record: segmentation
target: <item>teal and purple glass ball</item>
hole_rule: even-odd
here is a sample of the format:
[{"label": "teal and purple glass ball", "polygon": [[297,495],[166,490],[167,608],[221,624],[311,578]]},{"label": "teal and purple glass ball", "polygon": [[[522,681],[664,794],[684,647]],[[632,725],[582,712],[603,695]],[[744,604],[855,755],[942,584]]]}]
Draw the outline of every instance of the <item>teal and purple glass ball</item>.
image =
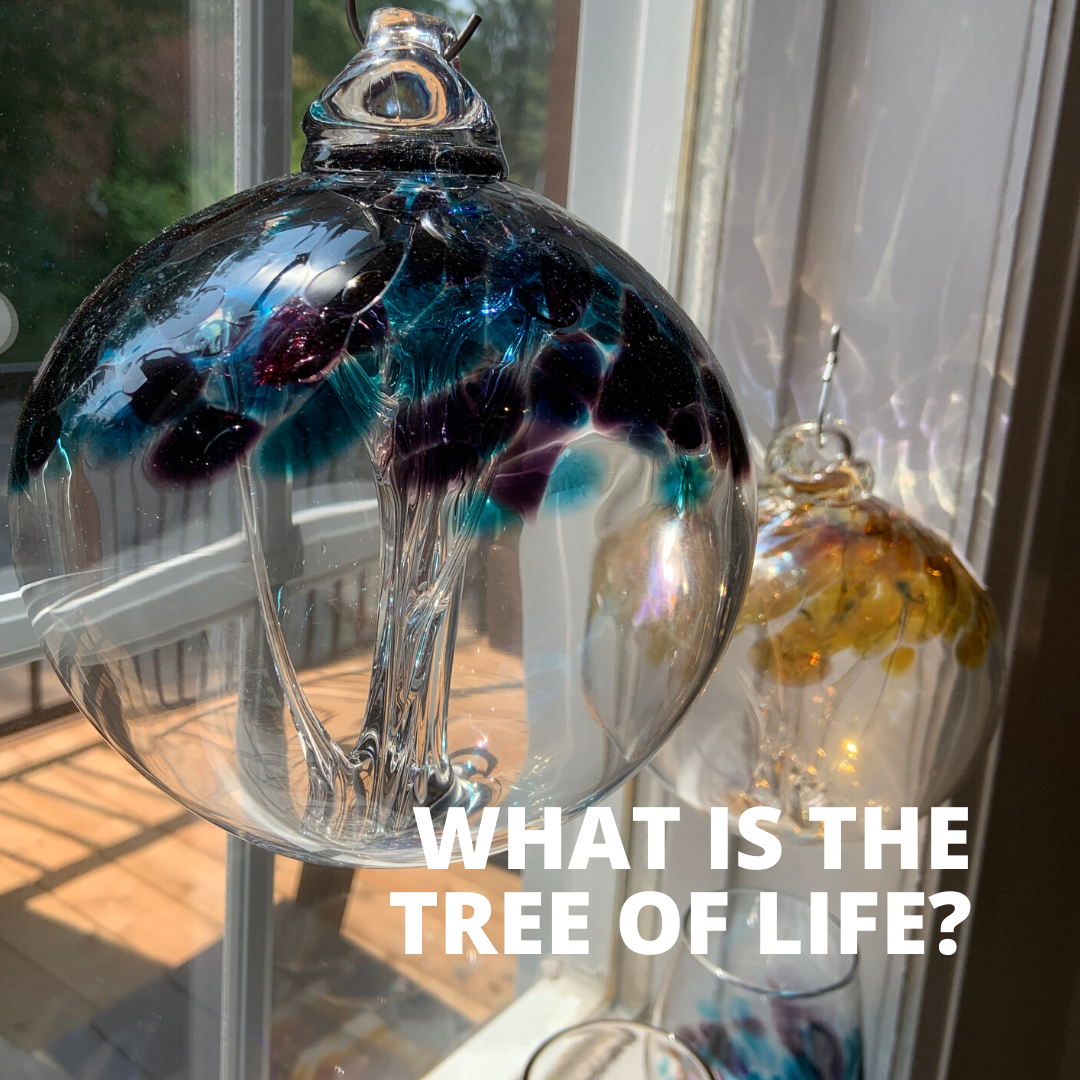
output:
[{"label": "teal and purple glass ball", "polygon": [[[366,47],[309,110],[304,171],[241,193],[173,226],[122,264],[79,308],[50,351],[25,405],[12,458],[10,506],[15,559],[29,612],[46,654],[79,706],[124,757],[192,810],[253,841],[294,856],[351,866],[421,862],[413,808],[430,807],[437,825],[457,805],[476,823],[483,806],[524,806],[531,822],[550,804],[574,813],[624,781],[655,753],[711,675],[736,617],[753,556],[755,498],[743,429],[722,372],[697,331],[664,290],[626,254],[556,205],[506,180],[497,127],[485,104],[442,53],[453,32],[439,20],[387,8],[374,15]],[[504,843],[506,816],[501,814],[494,850]]]}]

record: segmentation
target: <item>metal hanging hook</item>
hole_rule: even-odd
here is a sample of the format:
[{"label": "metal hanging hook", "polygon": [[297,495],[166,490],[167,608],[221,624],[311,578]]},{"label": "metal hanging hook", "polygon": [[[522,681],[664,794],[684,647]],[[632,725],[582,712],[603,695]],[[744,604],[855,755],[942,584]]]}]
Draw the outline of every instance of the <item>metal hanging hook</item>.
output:
[{"label": "metal hanging hook", "polygon": [[346,0],[346,11],[349,29],[362,49],[366,43],[366,37],[363,29],[360,24],[357,9],[358,0]]},{"label": "metal hanging hook", "polygon": [[824,448],[824,427],[829,401],[831,395],[833,374],[838,360],[838,353],[841,336],[841,324],[834,324],[831,330],[830,348],[822,378],[822,387],[816,425],[818,448]]},{"label": "metal hanging hook", "polygon": [[476,31],[482,21],[481,17],[474,13],[470,17],[466,25],[458,35],[454,42],[449,45],[443,54],[443,58],[448,61],[452,60],[460,53]]}]

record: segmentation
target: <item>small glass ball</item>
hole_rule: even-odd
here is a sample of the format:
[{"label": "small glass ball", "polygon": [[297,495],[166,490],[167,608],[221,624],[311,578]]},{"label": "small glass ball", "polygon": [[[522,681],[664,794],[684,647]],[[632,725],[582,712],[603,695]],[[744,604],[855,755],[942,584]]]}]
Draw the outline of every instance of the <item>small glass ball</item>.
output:
[{"label": "small glass ball", "polygon": [[[658,775],[687,802],[701,809],[726,805],[734,814],[758,805],[780,810],[779,833],[810,838],[821,835],[821,824],[808,819],[813,806],[882,806],[887,827],[897,827],[900,806],[918,806],[923,812],[947,799],[991,734],[1003,668],[1001,635],[989,597],[973,572],[942,537],[870,493],[873,480],[869,465],[853,458],[851,437],[841,426],[826,429],[820,446],[815,423],[788,428],[772,442],[760,494],[756,557],[748,591],[731,644],[712,681],[653,764]],[[843,832],[854,839],[862,830],[862,813]]]}]

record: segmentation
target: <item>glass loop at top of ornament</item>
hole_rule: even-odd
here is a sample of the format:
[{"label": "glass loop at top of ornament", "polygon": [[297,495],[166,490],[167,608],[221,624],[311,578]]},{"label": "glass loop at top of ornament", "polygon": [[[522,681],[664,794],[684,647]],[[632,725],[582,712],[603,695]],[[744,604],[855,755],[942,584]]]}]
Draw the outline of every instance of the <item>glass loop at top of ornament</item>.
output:
[{"label": "glass loop at top of ornament", "polygon": [[376,9],[371,16],[363,47],[375,51],[420,45],[442,54],[456,41],[457,35],[453,28],[441,18],[399,7],[385,7]]},{"label": "glass loop at top of ornament", "polygon": [[480,22],[474,17],[460,35],[443,19],[397,7],[378,8],[372,15],[361,50],[319,96],[308,111],[303,126],[308,142],[302,165],[305,172],[348,171],[445,172],[488,178],[505,178],[507,171],[497,124],[489,106],[462,75],[455,57]]},{"label": "glass loop at top of ornament", "polygon": [[789,490],[791,494],[814,500],[833,502],[850,502],[870,492],[873,486],[873,470],[869,463],[855,457],[854,437],[849,428],[840,421],[832,421],[821,427],[819,421],[809,421],[786,427],[769,444],[766,460],[767,472],[772,482]]},{"label": "glass loop at top of ornament", "polygon": [[[460,33],[441,46],[443,58],[449,61],[453,60],[462,50],[471,38],[482,20],[475,12]],[[350,30],[361,49],[367,46],[367,35],[359,23],[358,0],[346,0],[346,14]],[[404,11],[414,24],[421,21],[440,22],[442,20],[431,20],[429,16],[420,15],[418,19],[415,13]],[[445,37],[445,23],[442,27],[437,28],[441,36]],[[434,47],[440,45],[437,40]],[[394,11],[396,9],[379,9]]]}]

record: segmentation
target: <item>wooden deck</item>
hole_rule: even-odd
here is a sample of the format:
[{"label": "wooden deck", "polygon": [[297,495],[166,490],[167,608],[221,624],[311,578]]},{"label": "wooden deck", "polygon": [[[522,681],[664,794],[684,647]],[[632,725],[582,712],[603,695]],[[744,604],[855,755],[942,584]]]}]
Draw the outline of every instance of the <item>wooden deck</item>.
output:
[{"label": "wooden deck", "polygon": [[[226,834],[181,809],[112,751],[83,717],[71,717],[0,741],[0,1036],[27,1052],[45,1048],[59,1036],[211,948],[222,937]],[[504,891],[518,889],[518,876],[494,866],[482,871],[376,870],[354,874],[341,929],[342,936],[475,1024],[512,1000],[515,957],[443,955],[441,915],[425,911],[425,955],[404,957],[404,911],[389,907],[389,891],[462,889],[487,894],[494,910],[488,935],[500,942]],[[463,736],[480,711],[495,711],[509,721],[525,713],[520,660],[476,639],[458,651],[452,687],[452,724]],[[304,681],[316,709],[336,735],[350,729],[367,694],[367,670],[354,662],[305,673]],[[302,864],[280,857],[276,860],[275,898],[286,906],[296,895]],[[314,1074],[309,1053],[305,1065],[274,1075],[300,1078]],[[503,752],[524,754],[524,737],[515,735]]]}]

